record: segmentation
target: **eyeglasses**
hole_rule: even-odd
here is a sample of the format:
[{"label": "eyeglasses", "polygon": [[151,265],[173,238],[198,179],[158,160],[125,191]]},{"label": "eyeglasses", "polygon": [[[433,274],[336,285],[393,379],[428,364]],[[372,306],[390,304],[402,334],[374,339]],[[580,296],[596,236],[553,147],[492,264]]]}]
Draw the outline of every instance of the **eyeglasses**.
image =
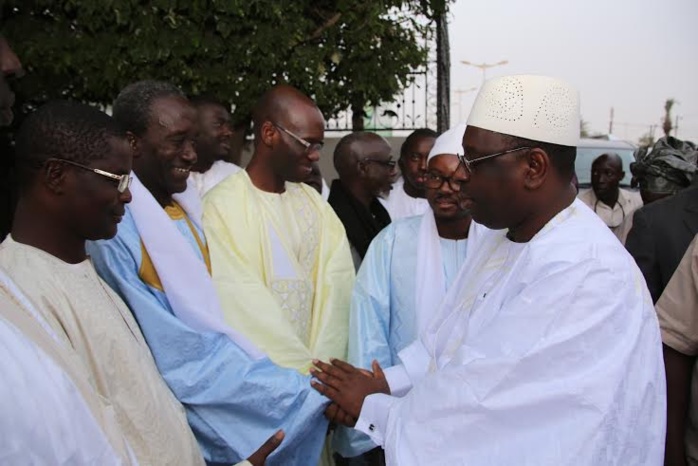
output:
[{"label": "eyeglasses", "polygon": [[370,158],[365,158],[361,160],[361,162],[366,163],[375,163],[383,166],[388,168],[392,170],[396,167],[397,163],[396,161],[392,160],[392,157],[387,160],[383,160]]},{"label": "eyeglasses", "polygon": [[290,131],[277,123],[271,123],[276,127],[284,132],[305,147],[305,153],[308,154],[322,150],[324,146],[324,142],[312,143],[304,139]]},{"label": "eyeglasses", "polygon": [[519,151],[523,150],[532,149],[531,147],[524,146],[516,148],[493,154],[488,155],[474,159],[470,160],[467,159],[465,154],[459,154],[458,156],[461,162],[464,166],[467,172],[470,174],[472,173],[472,166],[477,163],[500,156]]},{"label": "eyeglasses", "polygon": [[454,178],[453,176],[447,177],[430,172],[427,172],[426,179],[424,184],[426,188],[431,189],[438,190],[447,182],[450,189],[454,192],[460,192],[461,188],[462,181]]},{"label": "eyeglasses", "polygon": [[117,189],[119,193],[125,192],[130,186],[132,181],[132,177],[128,174],[118,175],[99,169],[86,166],[70,160],[58,158],[51,158],[46,161],[57,161],[78,167],[92,172],[99,175],[113,180],[118,181]]}]

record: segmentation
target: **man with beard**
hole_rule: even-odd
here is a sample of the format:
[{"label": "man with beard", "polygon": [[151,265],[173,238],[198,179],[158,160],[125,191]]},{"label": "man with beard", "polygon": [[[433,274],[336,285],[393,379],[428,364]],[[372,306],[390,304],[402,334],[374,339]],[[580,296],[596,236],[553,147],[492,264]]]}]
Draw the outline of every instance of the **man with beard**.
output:
[{"label": "man with beard", "polygon": [[401,218],[424,214],[430,207],[427,201],[424,184],[426,171],[426,161],[429,153],[437,137],[437,133],[427,127],[415,131],[407,137],[401,147],[398,163],[402,176],[396,181],[391,191],[384,196],[381,200],[393,221]]},{"label": "man with beard", "polygon": [[197,161],[192,167],[190,177],[202,198],[212,188],[228,176],[239,171],[240,167],[227,160],[231,147],[234,132],[230,114],[227,107],[217,100],[206,97],[195,97],[190,100],[197,110],[197,119],[198,133],[196,140]]},{"label": "man with beard", "polygon": [[[461,143],[466,124],[460,124],[438,137],[429,155],[425,186],[427,196],[431,209],[422,215],[398,220],[384,229],[371,244],[358,275],[353,292],[350,319],[349,362],[357,367],[370,369],[372,361],[377,360],[384,368],[399,364],[398,353],[412,342],[428,324],[466,259],[469,233],[476,228],[468,211],[462,208],[459,196],[461,185],[458,169],[460,164],[458,156],[463,152]],[[383,454],[368,437],[352,429],[340,428],[335,437],[335,443],[346,464],[351,465],[354,457],[372,449],[367,455],[370,464],[380,464],[376,459]]]},{"label": "man with beard", "polygon": [[279,84],[263,95],[254,110],[255,151],[246,169],[224,180],[206,196],[204,210],[204,225],[211,252],[213,276],[228,322],[254,342],[277,364],[307,373],[314,357],[345,357],[350,296],[355,274],[344,228],[332,209],[313,188],[304,183],[312,172],[312,163],[318,160],[324,137],[324,118],[314,101],[293,87]]},{"label": "man with beard", "polygon": [[396,173],[396,163],[391,156],[391,148],[387,141],[377,134],[365,132],[356,132],[343,137],[334,150],[334,165],[340,177],[332,183],[328,201],[344,225],[351,248],[354,263],[357,269],[361,263],[372,240],[391,220],[390,216],[378,199],[379,194],[390,190]]},{"label": "man with beard", "polygon": [[485,83],[475,101],[463,139],[461,195],[475,222],[491,229],[470,237],[466,262],[418,339],[398,353],[401,364],[383,371],[375,360],[372,373],[337,360],[329,364],[318,361],[312,373],[323,383],[315,386],[342,409],[328,414],[335,419],[354,426],[384,448],[388,465],[459,464],[482,466],[497,464],[557,465],[566,464],[595,465],[629,464],[660,465],[663,459],[666,400],[660,334],[652,302],[637,265],[605,224],[584,204],[576,199],[572,179],[579,134],[579,99],[577,91],[564,81],[542,76],[525,75],[496,78]]}]

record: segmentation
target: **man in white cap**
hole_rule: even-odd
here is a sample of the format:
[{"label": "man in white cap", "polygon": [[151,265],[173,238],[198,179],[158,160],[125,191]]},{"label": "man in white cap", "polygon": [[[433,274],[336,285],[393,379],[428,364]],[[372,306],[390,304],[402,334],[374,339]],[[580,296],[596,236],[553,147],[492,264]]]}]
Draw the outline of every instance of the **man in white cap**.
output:
[{"label": "man in white cap", "polygon": [[[440,135],[428,156],[428,166],[425,177],[426,196],[431,207],[425,214],[401,219],[384,228],[372,242],[357,277],[352,296],[349,341],[349,363],[369,370],[374,359],[383,366],[388,367],[399,363],[398,353],[416,338],[444,297],[449,286],[453,282],[466,258],[468,232],[475,228],[468,211],[462,207],[459,197],[462,177],[458,176],[459,160],[458,155],[463,153],[461,141],[465,130],[465,122]],[[377,447],[367,436],[352,429],[342,428],[335,435],[335,446],[340,455],[348,459],[362,454]],[[379,450],[369,454],[373,456],[383,454]]]},{"label": "man in white cap", "polygon": [[383,371],[375,361],[372,374],[336,360],[331,364],[316,362],[317,387],[342,409],[329,411],[338,421],[353,424],[385,449],[387,464],[550,465],[660,465],[664,459],[665,389],[659,329],[650,296],[637,266],[602,221],[575,196],[572,180],[579,129],[579,103],[577,91],[565,82],[541,76],[509,76],[486,82],[474,105],[463,140],[463,181],[461,193],[474,221],[492,229],[469,239],[469,257],[421,337],[398,354],[402,364]]}]

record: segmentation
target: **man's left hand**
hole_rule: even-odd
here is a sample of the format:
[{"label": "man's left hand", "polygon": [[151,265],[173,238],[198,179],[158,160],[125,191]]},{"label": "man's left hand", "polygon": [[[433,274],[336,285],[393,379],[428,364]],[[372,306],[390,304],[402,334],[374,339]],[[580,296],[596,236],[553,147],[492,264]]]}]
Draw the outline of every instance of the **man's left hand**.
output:
[{"label": "man's left hand", "polygon": [[313,387],[318,391],[329,398],[335,403],[347,414],[355,419],[359,417],[365,397],[371,394],[378,393],[390,394],[390,390],[382,369],[376,360],[372,362],[373,373],[360,369],[340,360],[333,359],[330,364],[319,361],[312,361],[317,369],[313,368],[309,372],[322,383],[312,382]]}]

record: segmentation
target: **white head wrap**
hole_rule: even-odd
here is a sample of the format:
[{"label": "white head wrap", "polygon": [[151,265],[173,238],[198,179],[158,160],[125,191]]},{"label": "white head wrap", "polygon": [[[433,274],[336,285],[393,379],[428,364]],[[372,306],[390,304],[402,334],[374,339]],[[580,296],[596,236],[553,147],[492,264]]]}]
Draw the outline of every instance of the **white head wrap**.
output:
[{"label": "white head wrap", "polygon": [[462,139],[467,125],[463,122],[443,133],[437,138],[434,145],[428,155],[427,162],[437,155],[462,155],[463,153]]}]

